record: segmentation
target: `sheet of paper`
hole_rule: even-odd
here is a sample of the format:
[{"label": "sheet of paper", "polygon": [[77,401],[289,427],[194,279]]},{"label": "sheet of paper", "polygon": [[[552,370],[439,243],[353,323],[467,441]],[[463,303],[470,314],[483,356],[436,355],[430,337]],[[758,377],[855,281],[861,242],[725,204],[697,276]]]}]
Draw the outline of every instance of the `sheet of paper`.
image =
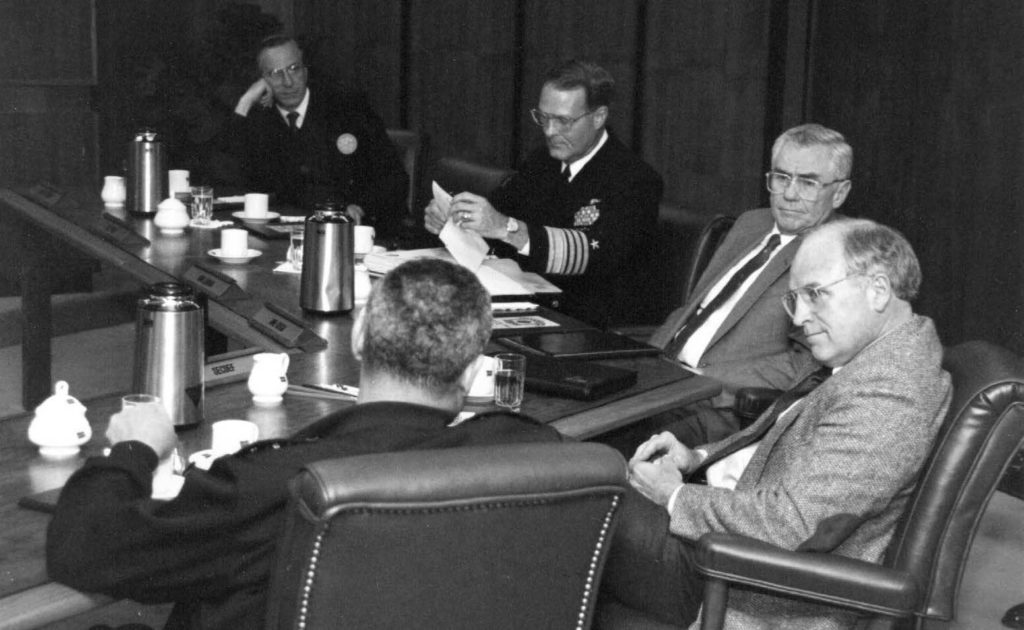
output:
[{"label": "sheet of paper", "polygon": [[[439,237],[447,249],[459,264],[475,272],[479,269],[489,250],[487,243],[480,235],[472,231],[464,230],[455,224],[450,216],[441,231]],[[439,207],[447,213],[453,197],[435,181],[432,184],[434,198]]]}]

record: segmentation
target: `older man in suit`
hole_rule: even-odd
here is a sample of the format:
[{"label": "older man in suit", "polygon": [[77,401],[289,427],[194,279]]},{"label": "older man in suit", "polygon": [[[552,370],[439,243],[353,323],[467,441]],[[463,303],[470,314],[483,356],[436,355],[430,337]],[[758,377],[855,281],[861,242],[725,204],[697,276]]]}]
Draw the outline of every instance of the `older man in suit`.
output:
[{"label": "older man in suit", "polygon": [[[605,597],[680,626],[692,621],[700,601],[700,586],[690,564],[690,542],[711,531],[748,535],[787,548],[830,552],[874,562],[881,559],[950,402],[950,378],[941,368],[942,347],[930,319],[914,314],[910,304],[920,284],[920,268],[909,244],[893,230],[867,220],[841,219],[821,227],[805,237],[794,259],[783,304],[794,324],[800,326],[816,362],[801,373],[802,379],[751,426],[727,439],[691,450],[666,431],[643,443],[630,463],[631,483],[644,497],[629,495],[606,571]],[[855,613],[749,591],[730,597],[727,625],[731,628],[846,628],[855,621]]]},{"label": "older man in suit", "polygon": [[810,356],[778,300],[787,290],[789,267],[805,232],[833,218],[851,190],[852,149],[840,133],[814,123],[794,127],[781,134],[773,143],[771,169],[765,176],[771,206],[742,213],[710,261],[686,303],[671,313],[649,342],[663,349],[665,355],[689,369],[723,382],[721,396],[668,411],[602,439],[630,455],[641,440],[656,432],[668,430],[689,446],[713,442],[736,432],[741,427],[733,411],[734,392],[741,387],[788,388]]}]

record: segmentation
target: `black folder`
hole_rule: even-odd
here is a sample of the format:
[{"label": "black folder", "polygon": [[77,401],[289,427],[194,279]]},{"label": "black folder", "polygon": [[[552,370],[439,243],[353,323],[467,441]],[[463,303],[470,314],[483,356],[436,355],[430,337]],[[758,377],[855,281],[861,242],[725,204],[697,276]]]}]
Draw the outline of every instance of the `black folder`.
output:
[{"label": "black folder", "polygon": [[563,397],[584,400],[593,400],[630,387],[637,381],[637,373],[633,370],[609,366],[590,362],[557,359],[541,355],[531,355],[526,358],[525,386],[528,390],[551,394]]},{"label": "black folder", "polygon": [[546,332],[503,337],[497,341],[515,350],[533,354],[541,354],[557,358],[580,359],[605,359],[656,355],[660,353],[659,349],[626,336],[594,329],[559,332]]}]

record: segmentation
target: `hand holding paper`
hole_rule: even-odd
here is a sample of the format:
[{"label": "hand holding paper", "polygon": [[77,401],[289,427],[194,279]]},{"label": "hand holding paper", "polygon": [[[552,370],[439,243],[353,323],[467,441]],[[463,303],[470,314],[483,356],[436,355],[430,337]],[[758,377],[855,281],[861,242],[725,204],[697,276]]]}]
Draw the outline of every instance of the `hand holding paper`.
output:
[{"label": "hand holding paper", "polygon": [[454,222],[455,217],[450,215],[450,208],[452,196],[448,193],[435,181],[432,185],[435,201],[438,207],[446,212],[449,216],[442,229],[439,236],[447,249],[459,264],[475,272],[479,269],[488,252],[489,247],[482,237],[477,233],[460,228]]}]

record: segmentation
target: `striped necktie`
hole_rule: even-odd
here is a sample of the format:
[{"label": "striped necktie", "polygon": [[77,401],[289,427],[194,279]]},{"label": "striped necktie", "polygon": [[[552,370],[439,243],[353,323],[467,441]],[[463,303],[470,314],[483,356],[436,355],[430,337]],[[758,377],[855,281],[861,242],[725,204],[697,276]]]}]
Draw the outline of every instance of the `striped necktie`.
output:
[{"label": "striped necktie", "polygon": [[692,313],[676,333],[664,350],[665,355],[673,359],[677,359],[682,349],[692,334],[716,311],[733,296],[750,276],[764,266],[780,243],[780,234],[772,234],[763,248],[753,257],[744,264],[729,280],[719,293],[703,308],[699,308]]}]

